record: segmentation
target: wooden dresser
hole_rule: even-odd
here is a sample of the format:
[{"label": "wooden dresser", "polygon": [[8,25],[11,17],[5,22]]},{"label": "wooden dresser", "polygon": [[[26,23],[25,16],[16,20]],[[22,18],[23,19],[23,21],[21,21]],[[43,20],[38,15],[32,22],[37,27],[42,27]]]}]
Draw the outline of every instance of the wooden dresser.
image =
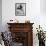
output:
[{"label": "wooden dresser", "polygon": [[12,33],[12,37],[13,41],[20,43],[24,43],[23,44],[22,46],[33,46],[33,30],[31,29],[33,29],[32,25],[34,24],[32,23],[6,23],[10,26],[8,27],[10,32]]}]

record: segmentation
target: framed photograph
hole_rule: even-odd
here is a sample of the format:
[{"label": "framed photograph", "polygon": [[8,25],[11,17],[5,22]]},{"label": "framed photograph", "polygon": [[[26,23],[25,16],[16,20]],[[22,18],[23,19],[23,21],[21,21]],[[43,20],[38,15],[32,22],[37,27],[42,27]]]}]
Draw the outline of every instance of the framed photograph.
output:
[{"label": "framed photograph", "polygon": [[15,6],[15,15],[18,16],[26,16],[26,3],[16,3]]}]

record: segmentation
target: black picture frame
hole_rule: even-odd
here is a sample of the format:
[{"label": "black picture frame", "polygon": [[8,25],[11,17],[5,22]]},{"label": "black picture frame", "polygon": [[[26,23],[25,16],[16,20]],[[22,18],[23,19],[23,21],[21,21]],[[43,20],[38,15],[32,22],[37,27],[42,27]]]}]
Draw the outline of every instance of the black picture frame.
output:
[{"label": "black picture frame", "polygon": [[16,3],[15,6],[15,16],[26,16],[26,3]]}]

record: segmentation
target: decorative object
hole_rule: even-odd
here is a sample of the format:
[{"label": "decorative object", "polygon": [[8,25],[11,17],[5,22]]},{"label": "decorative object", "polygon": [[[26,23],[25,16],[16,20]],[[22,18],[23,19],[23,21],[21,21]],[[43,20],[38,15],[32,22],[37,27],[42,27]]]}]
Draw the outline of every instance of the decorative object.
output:
[{"label": "decorative object", "polygon": [[44,31],[45,39],[46,42],[46,31]]},{"label": "decorative object", "polygon": [[26,16],[26,3],[16,3],[15,6],[15,15],[18,16]]},{"label": "decorative object", "polygon": [[1,31],[0,34],[0,46],[5,46],[4,43],[3,38],[2,40]]},{"label": "decorative object", "polygon": [[4,45],[6,46],[10,46],[10,42],[12,42],[12,39],[11,32],[7,31],[3,32],[1,32],[2,34],[1,35],[4,42]]},{"label": "decorative object", "polygon": [[20,22],[16,19],[11,19],[11,20],[7,22],[11,23],[18,23]]},{"label": "decorative object", "polygon": [[38,35],[39,45],[40,46],[45,46],[45,37],[42,27],[41,28],[39,24],[39,28],[35,28],[37,29],[37,34],[35,35]]},{"label": "decorative object", "polygon": [[30,23],[30,20],[25,20],[25,23]]}]

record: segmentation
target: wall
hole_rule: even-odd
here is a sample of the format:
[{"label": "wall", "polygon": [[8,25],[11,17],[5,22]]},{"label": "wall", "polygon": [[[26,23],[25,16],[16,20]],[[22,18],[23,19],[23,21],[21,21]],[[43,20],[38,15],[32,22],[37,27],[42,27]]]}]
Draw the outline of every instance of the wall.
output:
[{"label": "wall", "polygon": [[46,18],[46,0],[40,0],[40,22],[44,30],[45,32],[46,30],[46,20],[45,22]]},{"label": "wall", "polygon": [[[36,36],[36,26],[37,28],[40,23],[40,0],[31,0],[33,1],[29,0],[2,0],[2,21],[3,31],[7,31],[8,29],[7,22],[11,19],[16,19],[20,21],[18,22],[25,22],[25,20],[30,20],[31,23],[34,23],[33,28],[33,44],[34,46],[38,46],[38,40]],[[20,2],[18,3],[22,2],[26,3],[26,16],[15,16],[15,3],[16,3]],[[31,6],[31,4],[32,4],[32,5]],[[36,41],[36,39],[37,39],[37,40]]]},{"label": "wall", "polygon": [[[44,31],[46,31],[46,20],[45,22],[46,18],[46,0],[40,0],[40,23],[43,28]],[[46,45],[45,43],[45,46],[46,46]],[[46,43],[46,40],[45,42]]]},{"label": "wall", "polygon": [[[24,0],[22,1],[22,0],[19,0],[17,1],[17,0],[4,0],[2,1],[2,22],[4,27],[9,19],[10,20],[10,19],[16,19],[19,20],[19,22],[24,22],[25,18],[30,20],[31,22],[37,23],[38,22],[39,23],[39,15],[40,15],[40,0],[38,1],[38,0],[32,0],[32,2],[31,2],[31,0]],[[15,16],[15,4],[17,2],[18,3],[18,2],[24,2],[25,3],[26,2],[26,16]],[[32,3],[32,7],[31,7],[31,3]],[[31,9],[31,8],[33,8]],[[19,18],[19,19],[18,19]],[[22,18],[23,18],[23,19]],[[37,21],[38,20],[38,21]],[[6,28],[5,29],[6,29]]]},{"label": "wall", "polygon": [[[40,0],[31,0],[33,1],[29,0],[2,0],[2,23],[3,29],[1,30],[6,31],[7,31],[8,28],[7,23],[10,19],[16,19],[20,21],[18,22],[24,22],[26,20],[30,20],[31,23],[34,23],[33,28],[33,44],[34,46],[38,46],[38,40],[36,36],[36,27],[38,27],[38,24],[39,26],[41,19],[42,21],[42,17],[40,15]],[[21,3],[20,2],[24,3],[22,2],[26,3],[26,16],[15,16],[15,3],[19,3],[17,2]],[[32,5],[31,6],[31,4],[32,4]]]},{"label": "wall", "polygon": [[[2,31],[6,31],[8,26],[7,27],[7,22],[11,19],[16,19],[20,21],[18,22],[24,22],[24,21],[29,19],[31,23],[34,23],[33,28],[33,44],[34,46],[38,46],[38,40],[36,36],[36,26],[37,28],[39,24],[42,26],[44,31],[46,31],[46,20],[45,22],[46,18],[46,13],[45,15],[46,11],[46,0],[32,0],[33,1],[31,2],[32,1],[30,0],[0,0],[0,3],[2,1],[2,24],[3,28]],[[16,3],[20,2],[18,3],[23,2],[25,3],[26,1],[26,16],[15,16],[15,3]],[[31,3],[32,3],[32,7],[31,4]],[[1,16],[1,11],[0,14]],[[1,22],[1,18],[0,20]],[[1,3],[0,5],[1,6]],[[1,10],[1,7],[0,8]]]},{"label": "wall", "polygon": [[40,0],[40,6],[41,12],[45,14],[46,12],[46,0]]},{"label": "wall", "polygon": [[0,0],[0,31],[3,31],[1,30],[2,28],[2,0]]}]

